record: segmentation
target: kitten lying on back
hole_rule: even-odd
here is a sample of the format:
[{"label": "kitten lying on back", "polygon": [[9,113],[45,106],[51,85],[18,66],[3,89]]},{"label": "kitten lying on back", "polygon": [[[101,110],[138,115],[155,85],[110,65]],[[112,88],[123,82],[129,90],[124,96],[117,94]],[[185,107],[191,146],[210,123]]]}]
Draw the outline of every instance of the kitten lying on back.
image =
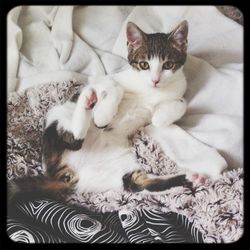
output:
[{"label": "kitten lying on back", "polygon": [[47,170],[46,176],[33,177],[20,179],[10,185],[10,196],[22,189],[28,194],[29,192],[42,195],[46,194],[58,196],[59,193],[74,189],[78,192],[102,192],[110,190],[126,190],[132,192],[144,191],[157,192],[177,186],[189,184],[184,174],[172,177],[160,177],[149,175],[140,167],[131,151],[130,140],[139,128],[150,123],[157,127],[168,126],[182,117],[186,110],[186,103],[183,98],[186,88],[186,81],[182,69],[186,59],[188,24],[184,21],[168,34],[161,33],[147,34],[133,23],[129,22],[127,28],[128,61],[132,68],[124,73],[124,77],[118,81],[115,76],[111,77],[102,77],[84,88],[79,96],[61,105],[53,107],[48,113],[46,126],[43,138],[43,162]]}]

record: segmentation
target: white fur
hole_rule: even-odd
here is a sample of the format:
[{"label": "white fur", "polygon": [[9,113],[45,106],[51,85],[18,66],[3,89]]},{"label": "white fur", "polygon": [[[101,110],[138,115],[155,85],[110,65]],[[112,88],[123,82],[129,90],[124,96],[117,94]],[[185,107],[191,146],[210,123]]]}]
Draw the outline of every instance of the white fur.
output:
[{"label": "white fur", "polygon": [[173,70],[165,70],[163,69],[163,65],[165,61],[162,60],[157,57],[154,57],[147,61],[149,65],[149,70],[142,70],[137,73],[143,78],[145,83],[149,85],[151,87],[155,87],[155,81],[159,81],[159,84],[158,82],[157,87],[163,87],[163,86],[168,84],[168,82],[171,78],[171,77],[175,75],[176,74],[171,71]]},{"label": "white fur", "polygon": [[47,115],[46,126],[46,128],[50,125],[55,121],[59,122],[58,123],[58,128],[62,128],[65,130],[71,130],[72,117],[73,113],[74,110],[76,106],[75,103],[69,102],[69,101],[62,105],[54,106],[54,107],[50,109]]},{"label": "white fur", "polygon": [[108,79],[103,79],[93,85],[94,89],[95,89],[98,101],[93,110],[93,117],[95,124],[99,127],[107,126],[117,112],[119,103],[120,103],[123,96],[123,88],[113,81],[111,81],[107,78]]},{"label": "white fur", "polygon": [[[144,78],[140,76],[137,72],[131,69],[116,76],[99,78],[83,90],[76,104],[68,103],[52,109],[49,114],[48,120],[48,124],[57,119],[59,120],[59,125],[71,130],[77,138],[84,136],[84,142],[82,148],[77,151],[65,151],[62,158],[62,164],[68,164],[80,177],[76,187],[79,192],[89,191],[100,192],[110,190],[121,190],[123,187],[122,177],[129,172],[140,168],[134,156],[131,152],[128,137],[132,136],[139,128],[152,122],[157,126],[167,126],[181,117],[185,111],[186,105],[182,97],[186,89],[186,81],[181,67],[176,73],[162,76],[159,87],[154,87],[154,85],[145,83]],[[84,108],[86,97],[92,87],[96,92],[98,101],[95,107],[91,111]],[[102,126],[108,125],[108,129],[98,129],[93,125]],[[60,111],[57,115],[53,113]],[[70,112],[74,114],[70,116]]]},{"label": "white fur", "polygon": [[[91,121],[91,112],[90,110],[86,110],[86,103],[88,99],[92,92],[92,89],[88,87],[86,87],[79,96],[77,104],[75,105],[75,109],[74,109],[72,118],[71,127],[70,131],[72,131],[75,138],[77,139],[81,139],[85,138],[86,135]],[[84,123],[84,127],[83,125]]]},{"label": "white fur", "polygon": [[[179,119],[179,118],[183,116],[186,110],[187,105],[186,104],[186,100],[185,102],[184,98],[181,98],[171,102],[167,101],[161,103],[157,106],[156,110],[153,115],[152,120],[152,124],[156,127],[163,127],[168,126]],[[168,115],[163,115],[166,114]]]}]

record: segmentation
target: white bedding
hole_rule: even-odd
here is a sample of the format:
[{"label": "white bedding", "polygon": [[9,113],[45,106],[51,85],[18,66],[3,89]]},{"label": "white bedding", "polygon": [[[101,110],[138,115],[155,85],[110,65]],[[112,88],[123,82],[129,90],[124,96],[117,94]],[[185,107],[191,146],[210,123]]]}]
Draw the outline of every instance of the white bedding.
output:
[{"label": "white bedding", "polygon": [[[185,67],[185,72],[188,82],[188,89],[185,96],[188,102],[188,110],[182,119],[177,123],[180,130],[184,130],[187,140],[193,137],[198,141],[202,142],[201,147],[208,145],[216,149],[227,161],[229,169],[242,167],[243,161],[243,32],[242,26],[223,15],[214,6],[89,6],[20,6],[13,9],[8,16],[8,92],[19,91],[35,85],[56,81],[74,80],[86,82],[89,76],[112,74],[120,74],[129,67],[126,60],[127,53],[126,46],[125,28],[128,20],[134,22],[146,32],[168,32],[180,22],[185,19],[189,22],[189,40],[188,51],[189,55]],[[168,145],[167,133],[162,133],[162,146]],[[181,146],[182,150],[176,157],[180,156],[189,149]],[[156,133],[152,127],[147,131],[154,137]],[[210,161],[209,157],[205,154],[203,161]],[[216,160],[211,160],[211,165],[216,164]]]}]

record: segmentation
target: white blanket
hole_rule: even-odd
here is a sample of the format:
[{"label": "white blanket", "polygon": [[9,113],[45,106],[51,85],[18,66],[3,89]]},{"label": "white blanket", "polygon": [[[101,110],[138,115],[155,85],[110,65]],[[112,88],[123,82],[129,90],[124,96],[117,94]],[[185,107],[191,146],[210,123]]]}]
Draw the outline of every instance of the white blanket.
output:
[{"label": "white blanket", "polygon": [[[189,55],[184,69],[188,82],[188,89],[185,96],[188,102],[188,111],[173,130],[164,130],[161,134],[152,127],[148,128],[148,133],[155,138],[161,139],[161,146],[171,150],[170,155],[179,163],[183,162],[191,164],[198,159],[189,160],[195,150],[203,156],[198,163],[208,162],[212,165],[218,164],[221,169],[225,168],[225,164],[219,155],[212,159],[206,152],[211,152],[210,148],[205,145],[215,148],[226,160],[230,169],[243,166],[243,77],[242,73],[243,61],[243,30],[242,26],[223,15],[213,6],[102,6],[20,6],[13,9],[8,16],[8,92],[22,90],[35,85],[55,81],[74,80],[86,82],[89,76],[123,73],[128,68],[125,31],[127,21],[133,21],[146,32],[168,32],[180,22],[185,19],[189,22],[189,40],[188,51]],[[181,143],[170,143],[172,137]],[[190,147],[182,146],[185,140]],[[192,143],[195,140],[203,143]]]}]

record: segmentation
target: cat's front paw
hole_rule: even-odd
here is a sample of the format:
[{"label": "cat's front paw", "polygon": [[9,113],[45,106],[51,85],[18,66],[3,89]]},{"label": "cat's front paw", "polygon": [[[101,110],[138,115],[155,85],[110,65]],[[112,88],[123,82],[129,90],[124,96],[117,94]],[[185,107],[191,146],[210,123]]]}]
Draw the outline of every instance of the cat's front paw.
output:
[{"label": "cat's front paw", "polygon": [[166,119],[166,118],[161,115],[161,116],[157,114],[156,114],[154,115],[153,115],[152,119],[152,123],[154,127],[158,128],[166,126],[168,126],[174,122],[171,120]]}]

